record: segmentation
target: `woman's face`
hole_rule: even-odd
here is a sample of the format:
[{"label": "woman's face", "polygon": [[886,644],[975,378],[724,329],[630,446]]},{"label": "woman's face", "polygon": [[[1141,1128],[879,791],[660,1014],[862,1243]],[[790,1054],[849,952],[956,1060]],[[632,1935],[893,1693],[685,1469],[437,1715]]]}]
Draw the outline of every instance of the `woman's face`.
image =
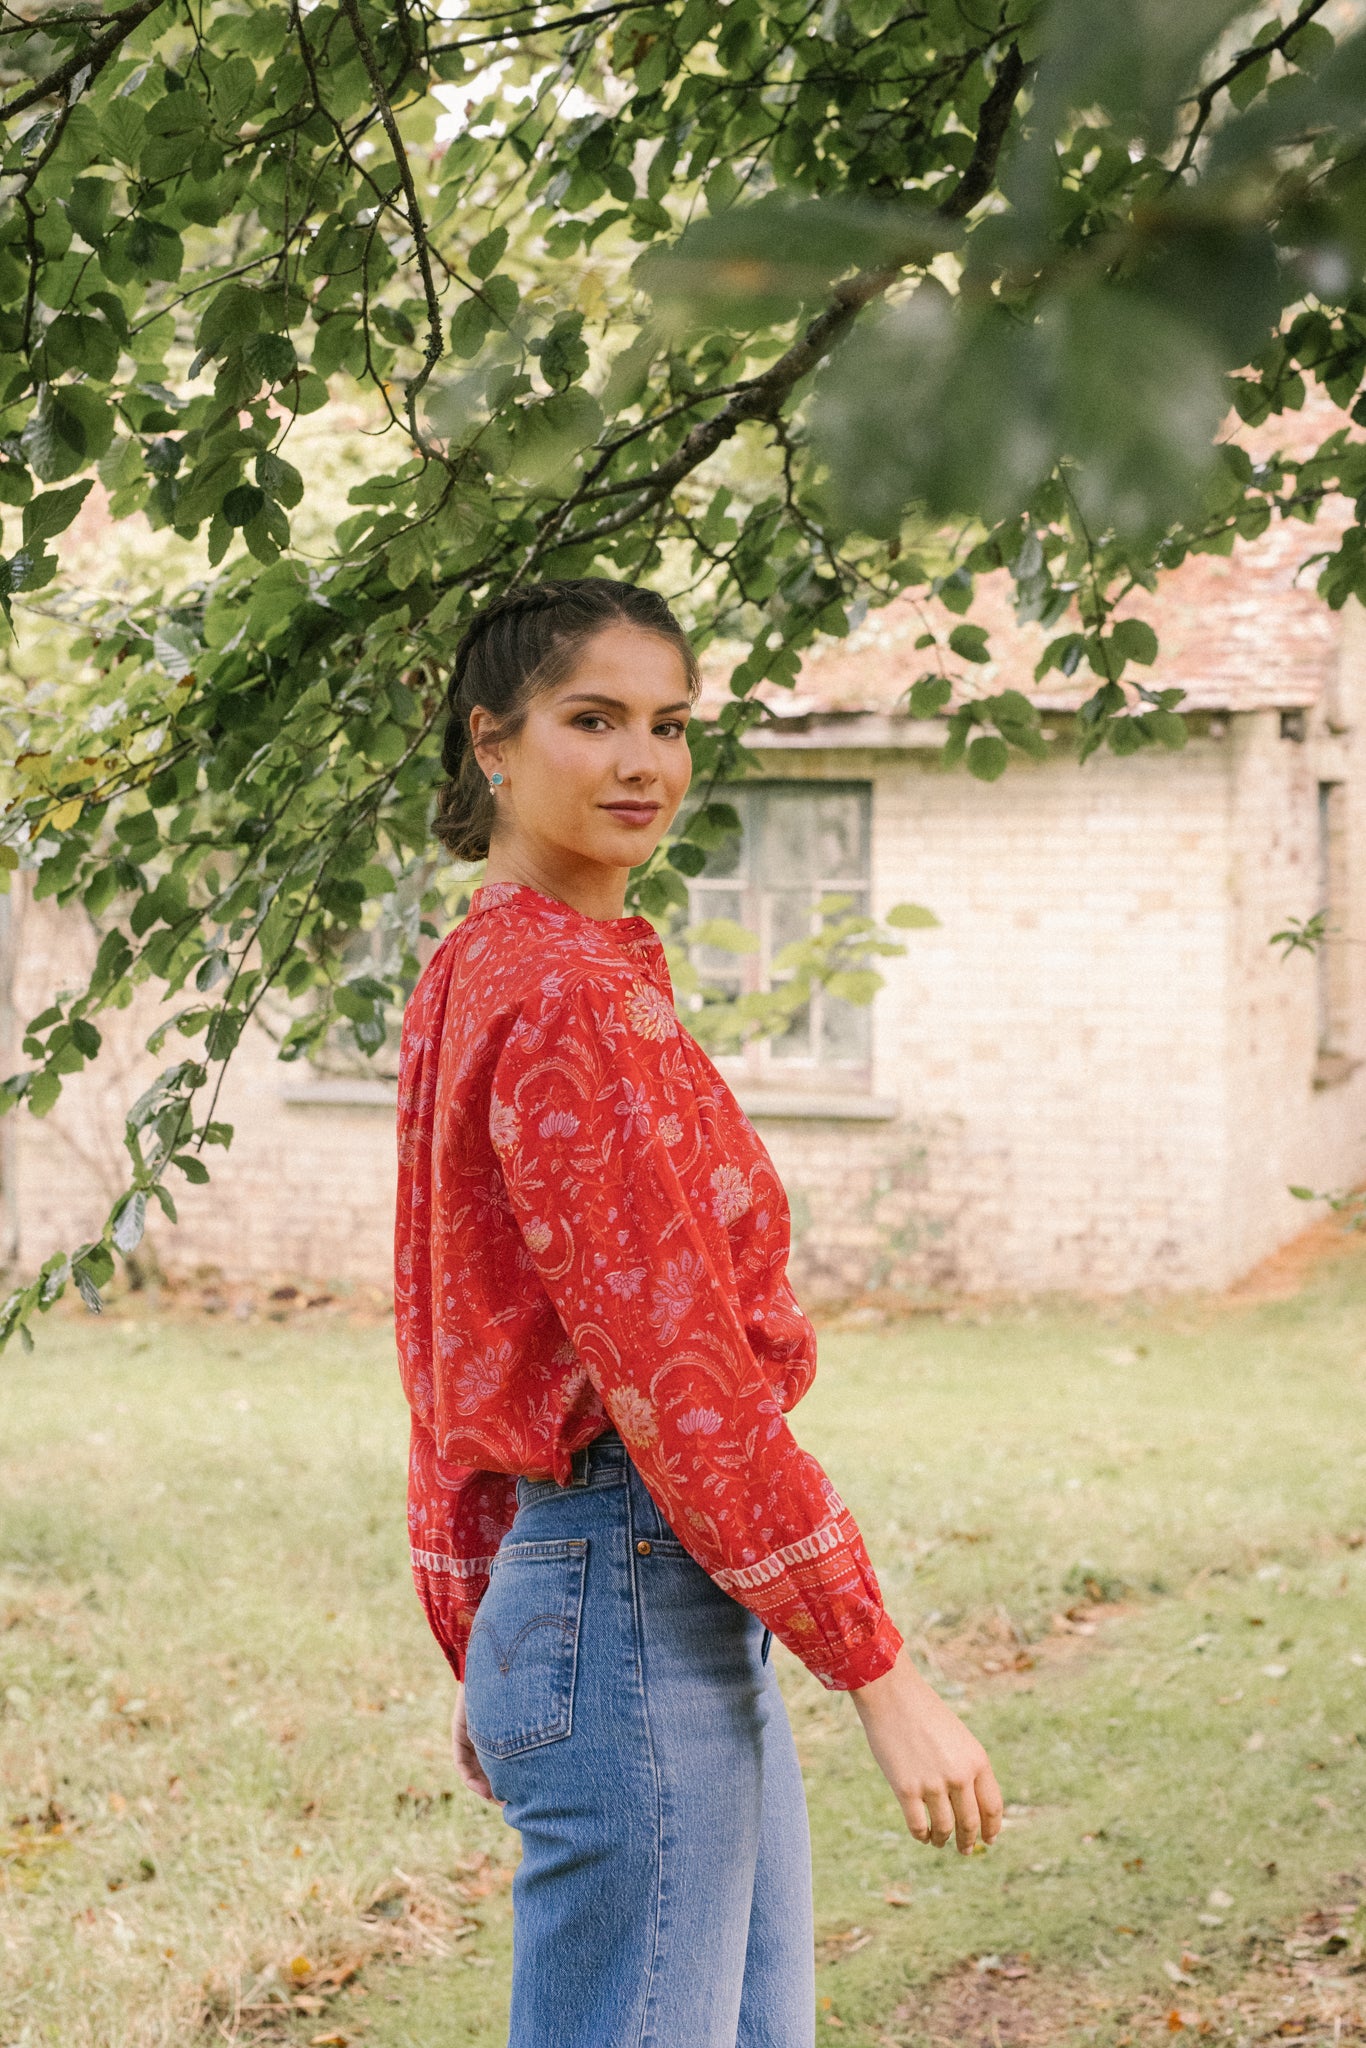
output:
[{"label": "woman's face", "polygon": [[671,643],[641,628],[619,622],[603,629],[584,645],[571,673],[554,688],[535,696],[517,737],[500,743],[480,738],[497,725],[491,714],[477,707],[470,721],[476,754],[486,775],[501,771],[505,782],[495,790],[494,849],[502,854],[515,848],[543,871],[584,866],[624,870],[646,861],[672,823],[690,783],[691,759],[685,733],[690,713],[688,678],[681,654]]}]

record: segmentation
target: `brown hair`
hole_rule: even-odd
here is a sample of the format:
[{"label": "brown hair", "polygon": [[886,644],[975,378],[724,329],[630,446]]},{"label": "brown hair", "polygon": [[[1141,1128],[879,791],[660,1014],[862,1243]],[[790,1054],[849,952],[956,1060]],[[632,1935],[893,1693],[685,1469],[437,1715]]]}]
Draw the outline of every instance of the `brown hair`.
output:
[{"label": "brown hair", "polygon": [[442,746],[442,764],[448,779],[439,791],[434,833],[456,859],[472,861],[486,857],[495,814],[493,797],[476,757],[470,735],[470,714],[478,705],[497,718],[500,740],[517,736],[533,698],[565,679],[585,642],[609,625],[624,622],[655,634],[677,647],[686,668],[690,694],[695,695],[700,681],[696,657],[665,599],[650,590],[606,579],[584,578],[549,581],[510,591],[476,612],[459,643],[447,689],[447,717]]}]

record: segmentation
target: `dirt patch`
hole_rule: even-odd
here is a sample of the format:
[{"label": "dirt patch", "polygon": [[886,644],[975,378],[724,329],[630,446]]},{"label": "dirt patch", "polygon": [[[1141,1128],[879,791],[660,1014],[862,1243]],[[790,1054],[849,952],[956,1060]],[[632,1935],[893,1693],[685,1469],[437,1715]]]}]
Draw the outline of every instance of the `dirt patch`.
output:
[{"label": "dirt patch", "polygon": [[1349,1261],[1366,1262],[1366,1230],[1355,1229],[1340,1215],[1331,1211],[1320,1215],[1307,1229],[1269,1255],[1231,1287],[1223,1298],[1231,1305],[1237,1306],[1290,1299],[1300,1292],[1320,1268],[1328,1264]]},{"label": "dirt patch", "polygon": [[879,2036],[884,2048],[1036,2048],[1085,2034],[1127,2048],[1184,2035],[1256,2043],[1338,2044],[1366,2039],[1366,1957],[1362,1903],[1366,1882],[1359,1874],[1345,1873],[1334,1880],[1330,1900],[1302,1917],[1287,1937],[1249,1937],[1246,1966],[1232,1983],[1191,1953],[1154,1973],[1176,1976],[1167,1990],[1125,1998],[1109,1992],[1099,1975],[1067,1976],[1034,1968],[1028,1956],[971,1957],[898,2007]]},{"label": "dirt patch", "polygon": [[1047,1635],[1030,1638],[1002,1606],[973,1615],[967,1624],[951,1630],[930,1629],[911,1639],[910,1648],[924,1661],[932,1678],[974,1688],[986,1684],[1024,1691],[1032,1689],[1036,1670],[1057,1668],[1105,1646],[1105,1633],[1136,1610],[1136,1603],[1080,1601],[1053,1615]]}]

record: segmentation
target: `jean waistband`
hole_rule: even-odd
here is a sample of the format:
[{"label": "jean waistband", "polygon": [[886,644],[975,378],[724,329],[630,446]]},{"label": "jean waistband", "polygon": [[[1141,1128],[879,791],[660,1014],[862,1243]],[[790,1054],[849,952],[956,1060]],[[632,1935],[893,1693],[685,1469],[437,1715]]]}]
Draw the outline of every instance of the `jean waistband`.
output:
[{"label": "jean waistband", "polygon": [[625,1475],[629,1463],[624,1441],[614,1428],[610,1428],[591,1443],[572,1455],[572,1476],[569,1485],[580,1486],[615,1475]]}]

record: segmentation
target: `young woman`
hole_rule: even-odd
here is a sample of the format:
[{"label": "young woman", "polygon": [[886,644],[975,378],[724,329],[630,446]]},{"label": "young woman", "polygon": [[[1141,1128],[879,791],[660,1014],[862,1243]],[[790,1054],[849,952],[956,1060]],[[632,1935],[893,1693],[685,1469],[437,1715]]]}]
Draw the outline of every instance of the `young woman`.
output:
[{"label": "young woman", "polygon": [[677,1021],[663,951],[647,920],[623,915],[626,880],[672,825],[689,785],[688,717],[697,686],[696,660],[664,601],[645,590],[592,578],[531,587],[492,604],[470,624],[453,666],[438,835],[457,857],[489,859],[467,916],[434,953],[405,1012],[400,1089],[396,1307],[401,1366],[411,1408],[410,1529],[417,1591],[461,1686],[452,1733],[460,1777],[518,1829],[511,2037],[514,2048],[811,2048],[815,2028],[809,1845],[800,1773],[768,1651],[773,1633],[830,1689],[847,1690],[915,1837],[964,1852],[998,1834],[1002,1800],[985,1751],[909,1662],[851,1515],[783,1419],[812,1381],[816,1340],[787,1283],[788,1209],[770,1158],[715,1068]]}]

